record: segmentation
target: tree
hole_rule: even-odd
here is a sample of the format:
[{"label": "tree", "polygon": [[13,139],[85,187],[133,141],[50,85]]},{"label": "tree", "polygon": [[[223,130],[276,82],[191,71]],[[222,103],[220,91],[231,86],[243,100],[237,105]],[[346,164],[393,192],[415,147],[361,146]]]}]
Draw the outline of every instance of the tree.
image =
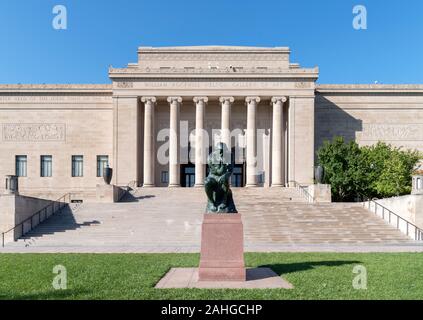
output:
[{"label": "tree", "polygon": [[325,141],[323,145],[318,151],[318,162],[325,168],[325,175],[324,182],[330,184],[332,189],[332,194],[334,201],[354,201],[358,196],[363,195],[370,197],[386,197],[405,194],[409,193],[411,189],[411,173],[416,163],[422,158],[422,154],[416,151],[407,150],[405,151],[382,142],[369,146],[360,147],[357,143],[353,141],[346,143],[342,137],[336,137],[331,141]]},{"label": "tree", "polygon": [[323,146],[319,149],[318,156],[319,163],[323,166],[325,171],[324,182],[330,184],[331,184],[333,199],[336,201],[340,201],[353,200],[357,193],[357,190],[362,183],[360,180],[360,172],[362,168],[360,164],[361,159],[360,155],[361,151],[357,143],[353,141],[346,143],[342,137],[335,137],[332,142],[325,141]]},{"label": "tree", "polygon": [[382,197],[397,196],[404,194],[409,194],[411,191],[411,175],[414,167],[421,157],[417,151],[403,151],[399,149],[392,149],[389,157],[385,158],[383,165],[383,169],[379,177],[374,184],[375,191]]}]

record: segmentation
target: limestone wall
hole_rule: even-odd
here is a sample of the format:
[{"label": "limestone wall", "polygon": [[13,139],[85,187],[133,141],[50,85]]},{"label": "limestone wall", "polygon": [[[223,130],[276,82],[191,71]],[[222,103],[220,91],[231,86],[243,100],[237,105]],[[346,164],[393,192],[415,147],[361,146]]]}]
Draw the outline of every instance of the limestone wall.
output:
[{"label": "limestone wall", "polygon": [[[53,201],[17,195],[0,195],[0,233],[5,232],[23,222],[38,211],[48,206]],[[12,241],[18,238],[22,235],[22,228],[18,228],[6,234],[5,240]],[[29,230],[31,223],[29,221],[24,224],[24,232]],[[38,224],[38,219],[33,219],[33,228]]]},{"label": "limestone wall", "polygon": [[381,140],[398,147],[423,150],[423,85],[318,85],[316,91],[315,114],[315,152],[320,147],[325,139],[329,140],[336,135],[344,136],[348,140],[355,140],[361,145],[369,145]]},{"label": "limestone wall", "polygon": [[[6,175],[15,173],[15,155],[27,155],[27,177],[19,178],[20,194],[55,199],[68,192],[79,194],[81,198],[88,197],[95,198],[95,185],[103,183],[101,177],[96,177],[96,155],[109,155],[109,165],[114,169],[113,183],[122,186],[134,180],[143,181],[143,104],[138,101],[137,95],[112,98],[112,86],[106,85],[1,85],[0,90],[0,181]],[[288,102],[284,109],[284,119],[289,119],[290,125],[285,124],[285,180],[295,180],[304,184],[313,183],[313,154],[325,140],[341,134],[348,140],[355,139],[360,145],[373,144],[380,140],[398,146],[423,150],[423,85],[319,85],[316,90],[316,98],[311,95],[290,95],[282,89],[280,95],[288,94]],[[257,128],[264,130],[263,143],[258,143],[259,171],[264,173],[264,187],[270,183],[272,110],[268,96],[262,95],[257,114]],[[216,97],[210,96],[206,109],[205,124],[211,138],[211,130],[221,128],[221,107]],[[242,130],[246,128],[247,116],[244,98],[237,96],[232,107],[231,126]],[[169,126],[169,104],[160,96],[155,107],[155,135]],[[180,117],[181,121],[188,121],[188,133],[195,129],[195,107],[191,97],[184,96]],[[84,155],[84,177],[71,177],[71,155]],[[53,159],[53,176],[40,178],[40,155],[51,155]],[[161,171],[168,171],[168,164],[159,164],[156,157],[155,178],[157,186],[167,186],[161,180]],[[181,160],[184,161],[188,152],[186,146],[182,146]],[[165,142],[156,142],[156,154]],[[4,191],[4,183],[0,183],[0,193]]]},{"label": "limestone wall", "polygon": [[[108,155],[110,164],[113,168],[113,113],[111,91],[107,85],[2,85],[0,89],[0,182],[7,174],[15,174],[15,155],[27,155],[27,177],[19,177],[20,194],[31,195],[55,199],[68,192],[92,191],[95,198],[95,185],[102,182],[102,178],[96,178],[96,155]],[[84,177],[71,177],[71,155],[84,155]],[[53,160],[52,167],[52,177],[40,177],[40,155],[51,155]],[[4,183],[0,183],[0,193],[3,192]]]},{"label": "limestone wall", "polygon": [[414,224],[423,229],[423,195],[408,195],[404,196],[388,198],[377,200],[378,203],[392,211],[397,214],[404,219]]}]

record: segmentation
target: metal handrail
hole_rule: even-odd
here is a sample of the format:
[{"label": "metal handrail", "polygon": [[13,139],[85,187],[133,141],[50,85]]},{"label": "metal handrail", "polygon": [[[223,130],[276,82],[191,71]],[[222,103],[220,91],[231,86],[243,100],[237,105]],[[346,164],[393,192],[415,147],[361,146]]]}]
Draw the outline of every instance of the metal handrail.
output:
[{"label": "metal handrail", "polygon": [[289,186],[291,184],[293,184],[296,189],[309,203],[314,203],[315,201],[314,197],[307,191],[307,187],[302,185],[296,181],[294,180],[288,182]]},{"label": "metal handrail", "polygon": [[[44,221],[51,216],[64,208],[66,204],[71,202],[71,193],[67,193],[55,201],[54,201],[45,207],[39,210],[29,217],[18,224],[12,228],[2,233],[2,247],[6,246],[5,245],[5,235],[10,232],[18,228],[21,228],[21,237],[33,229],[34,225],[34,217],[38,216],[38,224],[37,225]],[[30,222],[30,228],[27,230],[25,230],[25,224]],[[70,198],[68,202],[66,202],[66,197]],[[44,218],[42,218],[42,213],[44,214]],[[51,208],[49,215],[49,208]],[[57,206],[58,204],[58,208],[54,208]]]},{"label": "metal handrail", "polygon": [[[374,205],[374,214],[378,215],[378,207],[382,208],[382,218],[384,221],[388,221],[389,225],[395,226],[392,223],[392,216],[396,217],[396,223],[395,225],[397,229],[404,232],[400,227],[400,221],[403,221],[406,225],[406,229],[405,234],[409,237],[413,238],[410,232],[410,226],[412,230],[414,227],[414,240],[419,241],[423,241],[423,230],[414,224],[403,218],[391,210],[377,202],[378,199],[372,199],[362,194],[358,194],[362,199],[362,206],[365,207],[367,202],[368,204],[367,210],[371,211],[371,203],[375,204]],[[387,215],[387,219],[385,218]]]}]

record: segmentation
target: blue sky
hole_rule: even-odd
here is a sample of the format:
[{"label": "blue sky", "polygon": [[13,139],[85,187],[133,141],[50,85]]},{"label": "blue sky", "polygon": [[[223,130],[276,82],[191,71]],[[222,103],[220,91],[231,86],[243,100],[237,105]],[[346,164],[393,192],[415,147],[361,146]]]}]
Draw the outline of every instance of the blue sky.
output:
[{"label": "blue sky", "polygon": [[[289,46],[292,51],[291,61],[307,67],[320,66],[319,83],[423,83],[423,0],[320,0],[182,0],[178,1],[164,0],[121,0],[117,1],[101,0],[1,0],[0,5],[0,83],[110,83],[107,74],[108,66],[123,67],[129,62],[136,62],[137,46],[207,45]],[[52,10],[55,5],[65,5],[68,12],[68,30],[55,30],[52,26],[53,15]],[[354,6],[360,4],[367,8],[367,30],[355,30],[352,26]]]}]

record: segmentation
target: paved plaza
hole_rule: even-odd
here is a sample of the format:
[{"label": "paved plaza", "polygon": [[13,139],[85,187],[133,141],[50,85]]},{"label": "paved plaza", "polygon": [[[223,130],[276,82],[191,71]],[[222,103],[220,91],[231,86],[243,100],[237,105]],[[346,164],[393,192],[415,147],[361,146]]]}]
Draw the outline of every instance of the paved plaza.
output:
[{"label": "paved plaza", "polygon": [[[7,252],[199,252],[202,217],[206,201],[203,189],[191,188],[139,188],[127,195],[122,202],[113,204],[103,204],[85,203],[78,206],[74,205],[49,219],[17,242],[8,244],[0,251]],[[287,188],[234,188],[234,196],[238,210],[242,215],[244,226],[246,251],[264,252],[287,251],[360,251],[423,251],[423,245],[410,239],[359,205],[352,203],[312,204],[306,203],[295,189]]]}]

